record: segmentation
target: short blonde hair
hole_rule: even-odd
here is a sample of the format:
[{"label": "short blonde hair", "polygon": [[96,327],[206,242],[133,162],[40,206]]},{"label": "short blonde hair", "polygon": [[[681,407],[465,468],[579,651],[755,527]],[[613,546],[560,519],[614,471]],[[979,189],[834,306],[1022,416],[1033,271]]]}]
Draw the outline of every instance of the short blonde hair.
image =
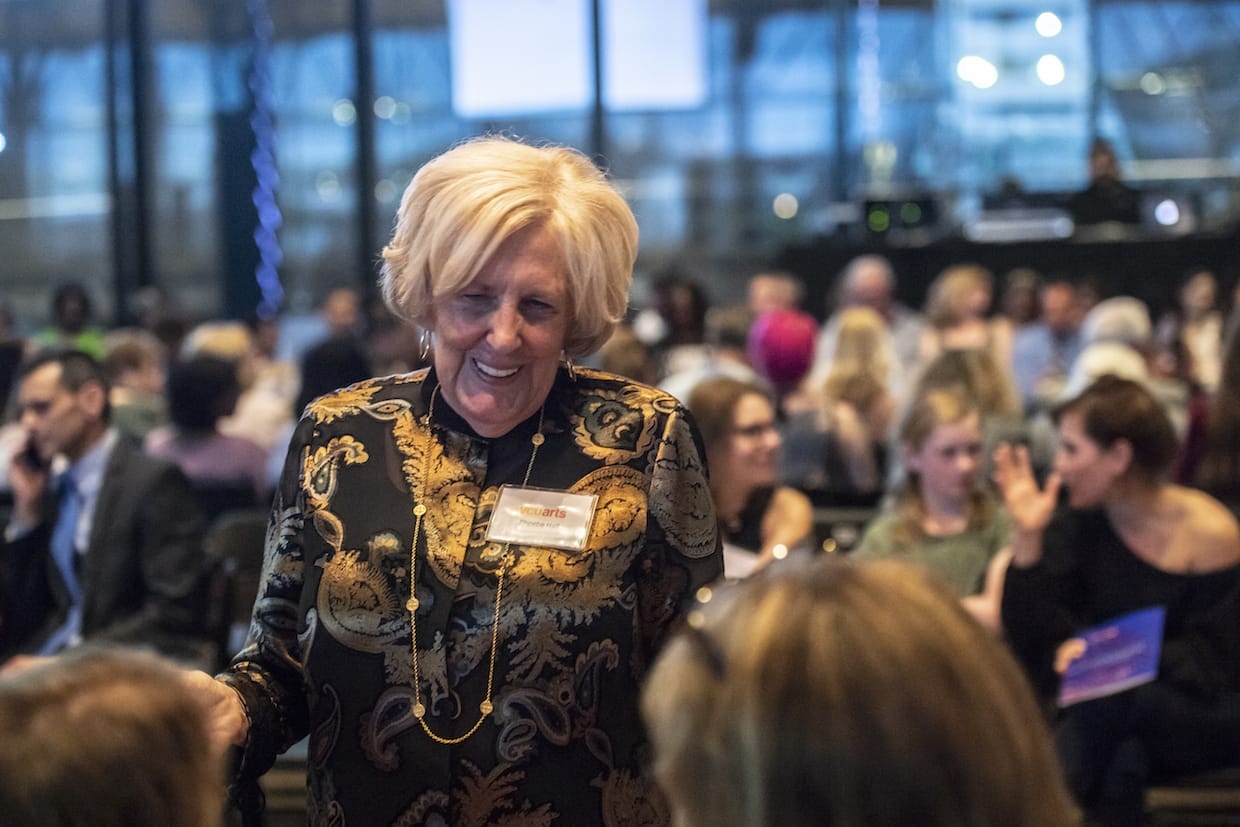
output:
[{"label": "short blonde hair", "polygon": [[1064,783],[1048,731],[1023,673],[1002,644],[972,619],[955,598],[926,571],[902,562],[817,558],[802,564],[787,560],[725,590],[687,617],[689,627],[669,643],[646,681],[641,707],[654,745],[654,771],[681,827],[798,827],[802,825],[1005,825],[1024,827],[1079,824],[1079,816]]},{"label": "short blonde hair", "polygon": [[978,264],[960,264],[948,267],[939,274],[928,289],[925,311],[928,322],[936,329],[947,328],[959,321],[970,294],[975,288],[982,288],[993,295],[993,277],[990,271]]},{"label": "short blonde hair", "polygon": [[638,243],[638,225],[627,203],[590,159],[573,148],[549,146],[534,147],[505,137],[482,137],[465,142],[431,160],[416,173],[403,195],[392,240],[383,251],[384,264],[380,283],[386,303],[396,315],[423,328],[435,329],[435,304],[467,286],[504,241],[528,226],[543,227],[556,239],[564,259],[570,303],[570,321],[564,349],[570,357],[593,354],[608,338],[625,313]]}]

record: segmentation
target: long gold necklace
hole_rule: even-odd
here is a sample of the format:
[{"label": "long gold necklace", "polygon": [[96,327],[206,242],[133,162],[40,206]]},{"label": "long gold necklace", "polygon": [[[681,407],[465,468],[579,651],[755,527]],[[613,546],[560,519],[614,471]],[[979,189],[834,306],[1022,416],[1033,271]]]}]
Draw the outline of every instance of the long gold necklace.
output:
[{"label": "long gold necklace", "polygon": [[[485,699],[479,704],[480,716],[466,733],[456,738],[447,738],[434,733],[425,719],[426,710],[421,697],[421,684],[417,642],[417,611],[420,603],[417,598],[416,553],[419,535],[423,533],[423,518],[427,511],[424,499],[429,486],[430,450],[433,439],[432,423],[434,402],[439,389],[438,383],[431,392],[426,419],[426,441],[423,451],[422,475],[414,494],[415,504],[413,511],[415,521],[410,554],[410,596],[406,606],[410,614],[411,626],[410,634],[414,697],[413,714],[428,737],[439,744],[454,745],[463,742],[476,732],[493,710],[492,697],[495,668],[498,646],[498,633],[504,580],[510,562],[509,543],[504,544],[497,574],[488,674]],[[527,487],[538,451],[545,439],[542,432],[544,408],[540,408],[538,426],[531,438],[532,449],[521,487]]]}]

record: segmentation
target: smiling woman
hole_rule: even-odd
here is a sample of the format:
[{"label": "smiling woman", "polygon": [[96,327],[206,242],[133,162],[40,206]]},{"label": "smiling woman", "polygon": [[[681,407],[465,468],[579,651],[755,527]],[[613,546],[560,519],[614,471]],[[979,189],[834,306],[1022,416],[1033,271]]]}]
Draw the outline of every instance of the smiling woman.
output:
[{"label": "smiling woman", "polygon": [[313,400],[295,434],[277,495],[250,640],[219,681],[198,681],[220,729],[246,748],[246,773],[262,773],[280,751],[310,732],[310,822],[614,824],[640,812],[643,824],[666,824],[667,810],[646,775],[647,746],[637,710],[638,686],[692,593],[722,573],[719,544],[697,427],[675,398],[644,385],[560,361],[590,353],[605,341],[625,311],[637,240],[637,226],[627,205],[588,158],[573,150],[488,138],[465,143],[423,166],[405,192],[392,242],[384,251],[383,291],[392,311],[435,335],[432,369],[368,381]]}]

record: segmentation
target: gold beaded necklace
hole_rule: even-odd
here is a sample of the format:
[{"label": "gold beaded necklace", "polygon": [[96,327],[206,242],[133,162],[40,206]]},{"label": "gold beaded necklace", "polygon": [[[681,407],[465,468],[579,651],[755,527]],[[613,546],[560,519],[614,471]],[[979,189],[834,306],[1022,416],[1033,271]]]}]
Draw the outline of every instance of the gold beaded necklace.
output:
[{"label": "gold beaded necklace", "polygon": [[[431,393],[426,418],[426,441],[423,451],[422,475],[414,492],[415,505],[413,509],[415,521],[410,553],[410,596],[406,606],[410,614],[411,628],[410,634],[414,697],[413,714],[428,737],[438,743],[448,745],[460,744],[474,734],[493,710],[492,697],[495,668],[498,646],[498,632],[504,579],[510,562],[509,543],[504,544],[497,574],[486,697],[479,705],[480,716],[465,734],[455,738],[447,738],[434,733],[425,719],[426,709],[422,702],[420,672],[417,645],[417,613],[419,602],[416,596],[416,552],[419,535],[423,533],[423,518],[428,509],[423,501],[429,485],[430,461],[430,448],[433,441],[432,423],[434,402],[439,389],[438,383]],[[532,449],[521,487],[528,485],[539,447],[545,440],[542,430],[545,407],[540,408],[538,426],[531,438]],[[426,536],[429,544],[430,537],[428,532]]]}]

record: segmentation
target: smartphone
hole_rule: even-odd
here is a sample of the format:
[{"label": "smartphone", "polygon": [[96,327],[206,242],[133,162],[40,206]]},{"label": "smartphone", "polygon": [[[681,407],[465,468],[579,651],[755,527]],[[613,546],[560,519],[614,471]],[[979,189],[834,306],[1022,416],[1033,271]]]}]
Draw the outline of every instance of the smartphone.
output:
[{"label": "smartphone", "polygon": [[50,468],[50,463],[42,457],[33,439],[28,439],[25,446],[19,456],[21,462],[33,470],[38,471],[46,471]]}]

